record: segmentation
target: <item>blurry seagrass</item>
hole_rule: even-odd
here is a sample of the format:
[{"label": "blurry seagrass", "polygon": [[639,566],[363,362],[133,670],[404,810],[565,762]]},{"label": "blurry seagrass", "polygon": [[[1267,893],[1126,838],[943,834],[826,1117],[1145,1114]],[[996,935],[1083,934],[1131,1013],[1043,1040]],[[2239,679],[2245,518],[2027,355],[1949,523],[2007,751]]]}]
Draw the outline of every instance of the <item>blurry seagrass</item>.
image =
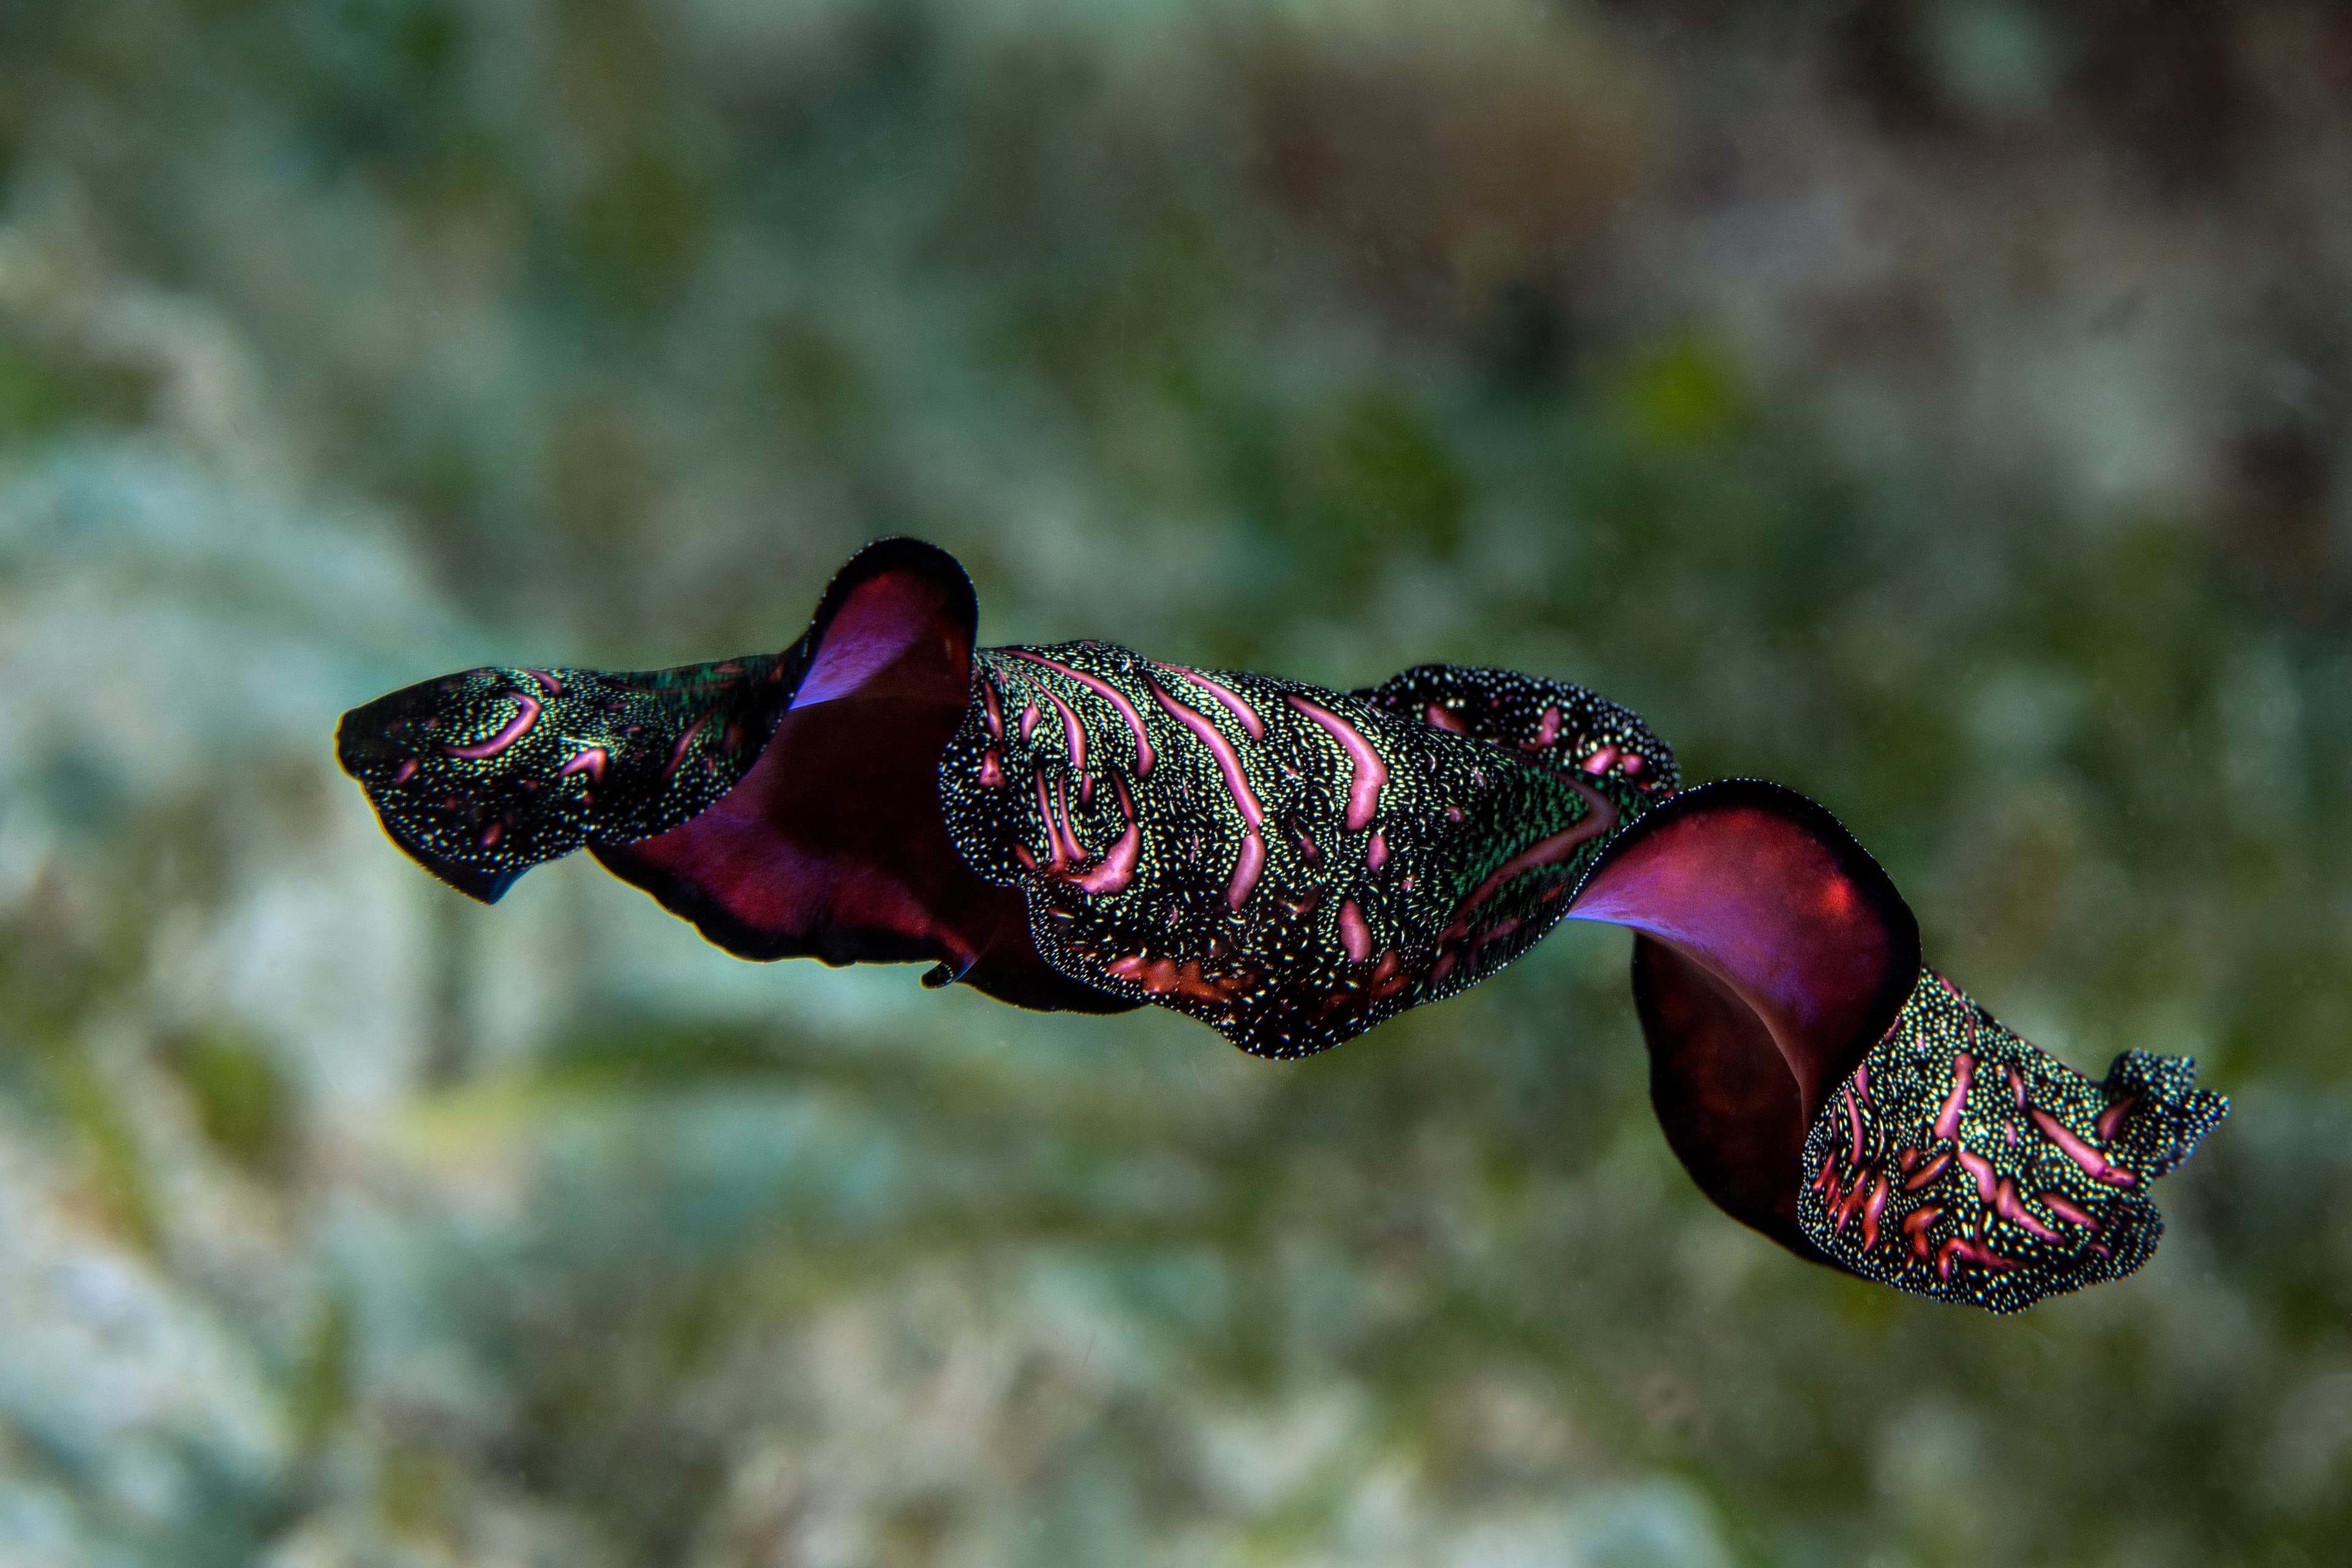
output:
[{"label": "blurry seagrass", "polygon": [[[1787,14],[1676,0],[1533,7],[1447,30],[1459,7],[709,0],[0,5],[0,510],[18,548],[0,578],[0,1559],[116,1564],[1194,1563],[2323,1562],[2352,1528],[2347,1212],[2352,554],[2347,554],[2344,16],[2317,2],[1945,0]],[[726,963],[609,879],[542,870],[488,920],[398,866],[313,739],[335,711],[426,668],[542,656],[614,668],[789,638],[774,594],[888,531],[938,537],[968,563],[1005,640],[1038,644],[1108,628],[1194,667],[1281,669],[1328,686],[1428,658],[1576,673],[1674,726],[1695,775],[1748,767],[1828,799],[1920,901],[1936,951],[2062,1058],[2192,1052],[2236,1100],[2231,1131],[2174,1181],[2164,1253],[2138,1276],[2003,1328],[1777,1260],[1701,1204],[1649,1127],[1619,945],[1559,939],[1513,977],[1296,1069],[1258,1070],[1144,1013],[1111,1031],[892,984]],[[1447,186],[1439,142],[1514,173]]]}]

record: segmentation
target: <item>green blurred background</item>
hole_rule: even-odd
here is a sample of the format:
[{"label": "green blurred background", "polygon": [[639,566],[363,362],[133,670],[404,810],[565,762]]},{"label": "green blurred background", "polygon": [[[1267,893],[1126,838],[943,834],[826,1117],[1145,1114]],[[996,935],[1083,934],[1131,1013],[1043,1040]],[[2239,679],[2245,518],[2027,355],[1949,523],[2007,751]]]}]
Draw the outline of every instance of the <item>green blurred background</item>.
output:
[{"label": "green blurred background", "polygon": [[[2352,22],[2318,0],[1222,4],[1129,0],[0,0],[0,1565],[113,1565],[1596,1564],[2327,1563],[2352,1536]],[[330,753],[336,713],[383,689],[478,661],[654,666],[782,647],[853,547],[892,531],[937,540],[972,569],[989,642],[1108,636],[1161,657],[1356,685],[1426,658],[1497,663],[1584,682],[1645,712],[1695,777],[1759,773],[1829,803],[1913,897],[1936,961],[2021,1031],[2094,1073],[2126,1045],[2195,1055],[2235,1112],[2161,1196],[2171,1230],[2141,1275],[2000,1321],[1804,1267],[1714,1213],[1676,1168],[1651,1118],[1620,932],[1567,930],[1493,984],[1302,1065],[1248,1061],[1173,1015],[1070,1020],[917,989],[912,970],[737,964],[586,862],[543,868],[488,911],[436,885],[385,843]]]}]

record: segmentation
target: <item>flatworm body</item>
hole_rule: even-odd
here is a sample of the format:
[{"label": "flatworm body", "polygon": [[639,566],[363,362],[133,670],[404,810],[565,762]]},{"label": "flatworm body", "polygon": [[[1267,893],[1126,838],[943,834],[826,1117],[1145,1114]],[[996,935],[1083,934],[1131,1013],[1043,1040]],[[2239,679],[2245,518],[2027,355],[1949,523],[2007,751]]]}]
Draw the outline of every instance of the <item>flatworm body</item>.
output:
[{"label": "flatworm body", "polygon": [[1113,1013],[1150,1002],[1194,1016],[1255,1055],[1305,1057],[1493,975],[1566,918],[1628,926],[1654,1102],[1671,1147],[1718,1206],[1804,1258],[1918,1293],[2004,1311],[2137,1268],[2161,1229],[2146,1193],[2226,1111],[2183,1061],[2128,1052],[2095,1084],[2021,1040],[1922,964],[1916,920],[1882,869],[1822,807],[1777,784],[1736,779],[1682,791],[1674,755],[1635,714],[1580,688],[1510,671],[1426,664],[1349,694],[1258,674],[1160,663],[1107,642],[980,649],[971,585],[950,556],[918,541],[887,540],[858,553],[829,585],[805,634],[785,651],[636,675],[519,667],[475,670],[406,688],[344,715],[337,749],[399,847],[458,889],[491,902],[530,865],[582,848],[742,957],[930,963],[926,985],[964,984],[1027,1007]]},{"label": "flatworm body", "polygon": [[[1587,773],[1579,763],[1606,749],[1659,758],[1649,777],[1672,779],[1671,759],[1633,716],[1573,688],[1520,680],[1520,696],[1544,698],[1550,739],[1525,752],[1432,726],[1390,704],[1264,676],[1162,665],[1110,644],[985,650],[976,663],[977,692],[940,768],[950,839],[982,877],[1024,889],[1036,948],[1055,969],[1118,997],[1160,1003],[1210,1023],[1243,1049],[1274,1058],[1306,1055],[1349,1038],[1403,1008],[1448,996],[1500,969],[1549,930],[1603,843],[1656,798],[1612,765]],[[1563,710],[1586,727],[1563,731]]]}]

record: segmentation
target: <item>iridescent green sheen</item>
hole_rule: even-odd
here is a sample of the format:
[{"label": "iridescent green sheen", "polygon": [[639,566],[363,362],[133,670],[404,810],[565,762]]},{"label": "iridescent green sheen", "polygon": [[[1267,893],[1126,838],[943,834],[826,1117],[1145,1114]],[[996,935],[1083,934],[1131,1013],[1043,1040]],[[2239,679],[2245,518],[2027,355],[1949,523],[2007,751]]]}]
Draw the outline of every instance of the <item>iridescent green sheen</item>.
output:
[{"label": "iridescent green sheen", "polygon": [[757,759],[789,697],[790,656],[763,655],[653,671],[611,673],[582,668],[486,668],[454,674],[396,691],[346,714],[338,732],[338,761],[362,785],[389,834],[430,870],[475,897],[494,900],[529,867],[593,843],[624,845],[687,822],[732,787]]}]

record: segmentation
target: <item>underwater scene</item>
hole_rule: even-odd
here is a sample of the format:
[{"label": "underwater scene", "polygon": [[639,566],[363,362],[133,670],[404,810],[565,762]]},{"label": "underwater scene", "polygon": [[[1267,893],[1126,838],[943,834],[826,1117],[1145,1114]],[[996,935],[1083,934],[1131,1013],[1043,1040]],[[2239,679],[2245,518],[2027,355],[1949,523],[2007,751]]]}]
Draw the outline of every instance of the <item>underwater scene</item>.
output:
[{"label": "underwater scene", "polygon": [[2352,19],[2317,0],[1917,0],[1761,7],[1680,0],[0,0],[0,1568],[835,1568],[1055,1564],[1558,1568],[2329,1563],[2352,1529]]}]

